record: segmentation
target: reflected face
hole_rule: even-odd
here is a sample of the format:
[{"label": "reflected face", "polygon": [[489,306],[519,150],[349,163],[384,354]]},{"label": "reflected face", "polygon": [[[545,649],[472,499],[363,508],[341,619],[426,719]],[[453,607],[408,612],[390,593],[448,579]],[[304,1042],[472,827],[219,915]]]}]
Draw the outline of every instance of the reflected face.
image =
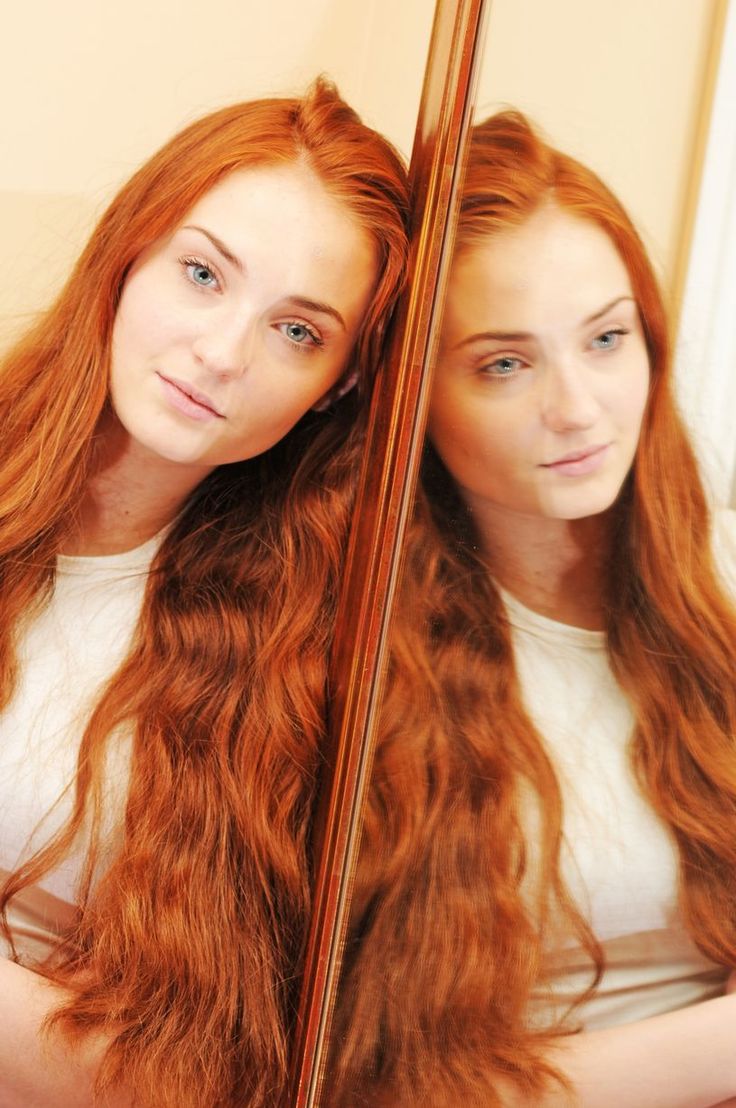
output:
[{"label": "reflected face", "polygon": [[473,512],[501,511],[562,519],[577,519],[602,513],[615,501],[634,459],[649,387],[649,361],[642,327],[626,267],[607,235],[595,224],[551,205],[540,208],[520,226],[505,230],[460,252],[452,270],[437,370],[430,406],[429,434],[437,450]]},{"label": "reflected face", "polygon": [[135,263],[125,283],[114,326],[111,367],[112,405],[131,442],[145,453],[205,472],[218,465],[254,457],[280,440],[306,412],[336,385],[347,364],[377,278],[376,252],[371,237],[306,167],[297,164],[236,171],[221,181],[196,204],[172,235],[150,246]]}]

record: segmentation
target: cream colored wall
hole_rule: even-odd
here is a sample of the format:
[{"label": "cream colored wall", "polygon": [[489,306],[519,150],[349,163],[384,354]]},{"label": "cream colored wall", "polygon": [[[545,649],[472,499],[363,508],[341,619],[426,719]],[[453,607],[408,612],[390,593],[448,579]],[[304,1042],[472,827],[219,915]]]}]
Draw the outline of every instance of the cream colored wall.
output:
[{"label": "cream colored wall", "polygon": [[641,232],[667,286],[674,280],[685,220],[692,163],[710,44],[718,5],[714,0],[513,0],[494,0],[491,5],[488,40],[478,97],[478,114],[480,118],[509,104],[523,109],[541,126],[550,140],[594,168],[624,201]]},{"label": "cream colored wall", "polygon": [[[230,100],[299,91],[316,73],[328,72],[367,120],[387,133],[407,154],[410,150],[434,5],[432,0],[276,0],[266,3],[223,0],[212,6],[188,0],[128,0],[124,6],[106,0],[38,0],[15,8],[4,24],[4,97],[0,105],[0,233],[7,268],[0,284],[0,341],[6,340],[53,294],[110,194],[149,153],[185,122]],[[627,201],[666,277],[671,275],[677,250],[707,47],[716,0],[521,0],[493,0],[480,103],[485,112],[506,101],[526,109],[558,143],[591,163]]]},{"label": "cream colored wall", "polygon": [[4,88],[13,92],[0,100],[0,237],[7,267],[0,285],[0,342],[7,341],[56,290],[108,198],[137,165],[183,124],[225,103],[264,95],[298,93],[320,71],[329,74],[366,120],[388,134],[407,154],[410,150],[433,12],[433,0],[408,0],[393,6],[382,0],[267,0],[224,0],[208,6],[192,0],[129,0],[123,5],[109,0],[37,0],[17,7],[4,21]]}]

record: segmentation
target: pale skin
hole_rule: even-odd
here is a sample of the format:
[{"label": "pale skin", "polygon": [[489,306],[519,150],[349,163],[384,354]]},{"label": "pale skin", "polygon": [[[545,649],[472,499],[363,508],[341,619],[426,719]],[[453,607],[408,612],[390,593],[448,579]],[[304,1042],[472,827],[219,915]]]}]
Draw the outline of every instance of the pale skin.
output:
[{"label": "pale skin", "polygon": [[[609,512],[633,463],[648,395],[649,365],[643,330],[626,267],[606,234],[594,224],[549,205],[538,209],[526,222],[461,249],[453,267],[429,418],[429,435],[469,508],[496,580],[527,607],[557,621],[588,629],[603,629],[603,571],[609,547]],[[736,1108],[736,996],[730,994],[664,1015],[561,1039],[552,1061],[570,1079],[574,1095],[552,1087],[536,1102],[544,1108],[582,1105],[586,1108]],[[530,1102],[508,1087],[504,1099],[511,1108],[524,1108]]]},{"label": "pale skin", "polygon": [[66,993],[31,971],[0,957],[0,1025],[4,1028],[0,1048],[0,1108],[92,1108],[129,1108],[133,1103],[129,1091],[119,1088],[97,1101],[94,1097],[94,1080],[105,1043],[101,1037],[90,1038],[81,1048],[73,1049],[56,1034],[44,1035],[40,1030],[45,1017],[67,997]]},{"label": "pale skin", "polygon": [[[191,491],[218,465],[254,457],[280,440],[310,408],[338,395],[346,385],[345,371],[378,276],[374,242],[346,207],[333,198],[306,165],[297,164],[236,171],[205,194],[171,235],[151,245],[134,265],[125,284],[114,327],[111,375],[112,413],[99,439],[98,466],[81,505],[78,528],[68,539],[63,553],[88,556],[118,553],[139,546],[172,520]],[[27,969],[0,957],[0,1108],[128,1108],[131,1095],[121,1088],[99,1102],[92,1091],[105,1041],[97,1036],[75,1051],[57,1035],[42,1033],[43,1019],[67,999],[68,994]]]},{"label": "pale skin", "polygon": [[[279,441],[307,410],[337,391],[377,277],[376,249],[367,233],[305,165],[238,170],[219,183],[196,204],[171,236],[153,244],[135,263],[125,285],[113,332],[111,387],[114,415],[101,435],[99,467],[82,506],[80,529],[64,553],[111,554],[140,544],[167,524],[189,494],[215,466],[255,456]],[[181,390],[190,390],[204,403],[194,407],[181,397]]]},{"label": "pale skin", "polygon": [[[430,407],[430,437],[457,482],[493,562],[495,577],[525,604],[555,619],[584,627],[601,627],[601,562],[606,553],[607,512],[632,464],[648,390],[648,356],[627,271],[603,232],[589,224],[544,207],[519,228],[495,236],[492,246],[465,249],[455,262],[446,309],[439,362]],[[590,473],[567,473],[552,465],[568,455],[599,448],[603,458]]]}]

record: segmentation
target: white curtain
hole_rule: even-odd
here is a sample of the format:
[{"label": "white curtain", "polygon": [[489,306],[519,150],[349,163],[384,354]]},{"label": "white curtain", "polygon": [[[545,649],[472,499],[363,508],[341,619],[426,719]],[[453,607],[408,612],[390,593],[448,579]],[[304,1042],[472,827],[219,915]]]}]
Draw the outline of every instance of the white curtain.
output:
[{"label": "white curtain", "polygon": [[695,440],[704,473],[717,505],[736,504],[736,2],[729,1],[690,260],[676,349],[675,374],[681,405]]}]

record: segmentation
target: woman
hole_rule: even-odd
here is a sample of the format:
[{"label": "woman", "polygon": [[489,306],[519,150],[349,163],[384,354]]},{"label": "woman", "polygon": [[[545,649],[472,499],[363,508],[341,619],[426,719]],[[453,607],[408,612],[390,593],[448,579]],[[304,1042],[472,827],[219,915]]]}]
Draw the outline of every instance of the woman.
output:
[{"label": "woman", "polygon": [[405,269],[407,202],[404,168],[387,141],[362,124],[329,83],[318,81],[305,98],[263,100],[226,108],[186,128],[149,161],[113,200],[55,305],[5,358],[0,384],[5,421],[0,468],[2,747],[0,774],[6,954],[0,961],[0,1102],[48,1106],[95,1103],[93,1088],[109,1091],[101,1103],[171,1106],[277,1105],[283,1096],[287,1048],[308,909],[308,841],[324,718],[326,664],[361,431],[358,415]]},{"label": "woman", "polygon": [[356,882],[352,935],[335,1038],[333,1100],[339,1105],[584,1105],[593,1108],[695,1108],[736,1101],[736,996],[723,995],[736,960],[736,619],[726,592],[736,589],[733,518],[719,520],[712,557],[708,511],[692,453],[674,405],[665,314],[646,252],[620,204],[589,170],[543,143],[519,113],[493,116],[474,132],[430,411],[428,446],[394,633],[393,663]]}]

